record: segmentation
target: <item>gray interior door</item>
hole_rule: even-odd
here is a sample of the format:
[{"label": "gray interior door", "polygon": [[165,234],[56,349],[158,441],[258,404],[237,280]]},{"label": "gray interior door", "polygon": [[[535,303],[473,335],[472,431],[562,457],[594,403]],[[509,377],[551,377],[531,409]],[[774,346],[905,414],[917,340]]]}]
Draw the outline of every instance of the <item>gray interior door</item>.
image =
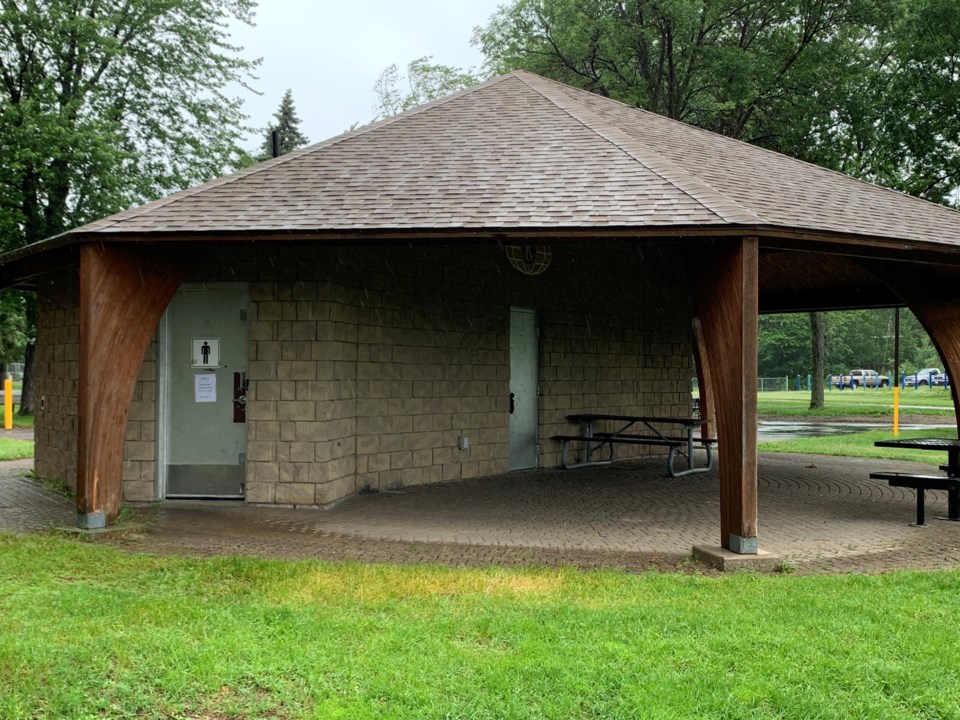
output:
[{"label": "gray interior door", "polygon": [[513,307],[511,311],[510,326],[510,470],[516,470],[537,467],[538,398],[537,394],[538,372],[538,358],[536,313],[533,309]]},{"label": "gray interior door", "polygon": [[163,423],[166,497],[204,497],[243,498],[246,472],[247,427],[245,423],[248,289],[244,284],[216,284],[201,286],[183,286],[168,307],[164,325],[165,405],[162,411]]}]

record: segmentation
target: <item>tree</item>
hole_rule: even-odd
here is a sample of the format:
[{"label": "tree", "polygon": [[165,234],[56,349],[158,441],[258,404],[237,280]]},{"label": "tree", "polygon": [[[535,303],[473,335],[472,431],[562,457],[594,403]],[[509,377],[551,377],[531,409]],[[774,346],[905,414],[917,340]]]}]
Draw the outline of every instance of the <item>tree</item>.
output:
[{"label": "tree", "polygon": [[[226,19],[251,22],[254,0],[34,0],[5,0],[0,6],[0,189],[0,250],[9,250],[49,237],[138,203],[204,181],[244,162],[246,155],[238,143],[244,130],[241,100],[224,95],[230,83],[244,84],[259,61],[242,60],[228,40]],[[33,411],[24,402],[20,412]]]},{"label": "tree", "polygon": [[761,376],[774,377],[793,377],[797,374],[806,374],[809,370],[809,348],[805,318],[801,313],[763,315],[759,318],[758,335],[758,366]]},{"label": "tree", "polygon": [[300,128],[301,121],[296,112],[292,96],[292,92],[289,88],[285,93],[278,109],[274,114],[275,123],[266,129],[264,142],[261,148],[260,159],[266,159],[274,156],[273,139],[273,133],[277,132],[277,155],[282,155],[308,144],[309,140],[302,132]]},{"label": "tree", "polygon": [[474,36],[494,73],[523,68],[680,120],[939,203],[960,185],[960,104],[960,2],[954,0],[673,0],[516,0],[503,6]]},{"label": "tree", "polygon": [[501,8],[474,36],[494,73],[521,67],[666,116],[800,157],[809,141],[808,128],[823,125],[836,108],[838,97],[853,84],[850,78],[875,61],[868,41],[885,22],[884,0],[820,0],[816,3],[784,0],[596,0],[586,3],[576,0],[518,0]]},{"label": "tree", "polygon": [[[396,64],[392,64],[381,73],[374,87],[377,100],[374,110],[377,119],[383,119],[422,104],[468,88],[479,83],[480,79],[471,71],[431,63],[431,56],[426,56],[409,62],[405,78],[401,76]],[[401,88],[404,80],[407,85],[406,89]]]},{"label": "tree", "polygon": [[878,174],[880,183],[935,202],[948,203],[949,194],[960,184],[960,105],[960,2],[956,0],[903,0],[898,6],[898,14],[887,35],[879,37],[879,45],[888,55],[871,99],[872,111],[867,119],[883,129],[878,146],[873,153],[886,172]]}]

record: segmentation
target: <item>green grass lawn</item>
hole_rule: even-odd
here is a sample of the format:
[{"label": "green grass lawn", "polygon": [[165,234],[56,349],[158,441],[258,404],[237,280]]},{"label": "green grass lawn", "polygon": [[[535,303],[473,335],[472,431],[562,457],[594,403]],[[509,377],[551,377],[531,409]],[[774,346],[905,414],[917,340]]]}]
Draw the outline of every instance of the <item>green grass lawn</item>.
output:
[{"label": "green grass lawn", "polygon": [[13,418],[12,419],[14,428],[29,429],[34,428],[34,415],[19,416],[15,411]]},{"label": "green grass lawn", "polygon": [[21,459],[32,458],[34,454],[34,442],[29,440],[22,440],[2,437],[3,430],[0,430],[0,461],[4,461]]},{"label": "green grass lawn", "polygon": [[[762,452],[805,453],[838,456],[888,459],[914,461],[936,466],[946,463],[948,454],[928,451],[874,447],[874,443],[879,440],[893,440],[892,430],[872,430],[874,431],[787,440],[777,440],[758,443],[758,450]],[[924,430],[901,431],[896,438],[932,437],[957,438],[956,428],[931,428]]]},{"label": "green grass lawn", "polygon": [[549,569],[514,570],[342,565],[229,558],[193,559],[151,557],[51,536],[0,537],[0,718],[623,718],[960,718],[960,572],[894,573],[870,577],[633,575]]},{"label": "green grass lawn", "polygon": [[[825,407],[815,411],[809,410],[810,394],[805,391],[768,392],[758,393],[758,411],[761,416],[807,416],[820,419],[831,417],[860,415],[870,417],[892,417],[893,407],[893,389],[859,389],[855,391],[850,390],[825,392]],[[900,395],[901,414],[942,416],[952,418],[954,413],[950,391],[942,388],[920,390],[902,389]]]}]

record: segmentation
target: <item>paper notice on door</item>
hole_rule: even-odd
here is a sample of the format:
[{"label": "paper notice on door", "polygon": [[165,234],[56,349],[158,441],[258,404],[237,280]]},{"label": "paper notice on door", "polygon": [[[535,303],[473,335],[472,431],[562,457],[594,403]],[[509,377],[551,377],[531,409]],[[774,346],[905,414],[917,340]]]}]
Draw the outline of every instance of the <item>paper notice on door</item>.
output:
[{"label": "paper notice on door", "polygon": [[212,374],[195,374],[195,403],[216,403],[216,375]]}]

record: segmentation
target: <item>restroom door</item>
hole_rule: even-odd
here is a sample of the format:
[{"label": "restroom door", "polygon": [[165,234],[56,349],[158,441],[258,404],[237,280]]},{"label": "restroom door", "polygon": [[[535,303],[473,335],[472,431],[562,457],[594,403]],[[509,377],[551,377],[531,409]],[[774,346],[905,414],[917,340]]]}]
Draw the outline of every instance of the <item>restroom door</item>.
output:
[{"label": "restroom door", "polygon": [[533,309],[511,307],[510,329],[510,471],[537,467],[538,397],[537,393],[538,373],[538,358],[536,313]]},{"label": "restroom door", "polygon": [[248,289],[244,284],[212,284],[201,286],[184,286],[176,294],[167,310],[163,326],[162,360],[164,368],[161,416],[161,458],[166,497],[196,497],[243,498],[245,485],[247,433],[246,420],[247,325]]}]

